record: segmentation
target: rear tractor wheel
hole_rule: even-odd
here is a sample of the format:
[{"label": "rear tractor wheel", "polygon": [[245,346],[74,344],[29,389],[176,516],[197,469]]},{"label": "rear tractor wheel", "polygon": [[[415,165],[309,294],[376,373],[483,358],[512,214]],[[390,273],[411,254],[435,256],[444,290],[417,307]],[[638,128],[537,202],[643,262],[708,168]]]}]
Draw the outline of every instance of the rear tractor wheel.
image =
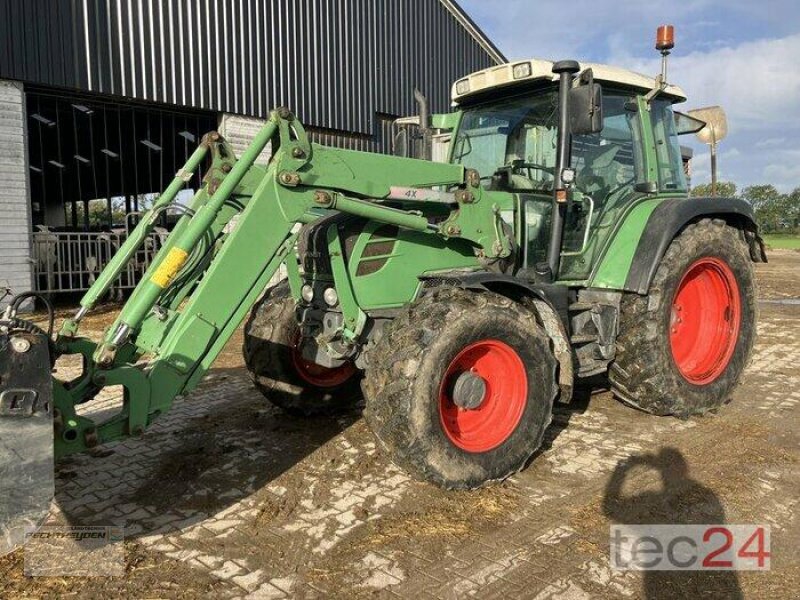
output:
[{"label": "rear tractor wheel", "polygon": [[298,345],[301,340],[300,330],[295,315],[295,304],[286,282],[282,282],[267,292],[253,308],[245,326],[243,352],[246,366],[255,385],[270,402],[292,414],[305,415],[332,413],[354,406],[361,398],[359,383],[360,375],[354,364],[348,362],[336,368],[327,368],[306,360],[302,355]]},{"label": "rear tractor wheel", "polygon": [[728,400],[748,361],[754,344],[756,309],[754,272],[745,243],[738,230],[719,220],[705,219],[688,227],[671,243],[656,273],[647,296],[629,295],[623,299],[616,358],[609,372],[613,389],[623,401],[653,414],[686,417],[715,409]]},{"label": "rear tractor wheel", "polygon": [[365,419],[393,461],[419,479],[427,480],[449,489],[475,488],[507,477],[522,469],[541,444],[550,419],[557,386],[555,373],[556,362],[547,336],[530,311],[503,296],[445,288],[422,298],[394,320],[371,355],[363,386],[366,400]]}]

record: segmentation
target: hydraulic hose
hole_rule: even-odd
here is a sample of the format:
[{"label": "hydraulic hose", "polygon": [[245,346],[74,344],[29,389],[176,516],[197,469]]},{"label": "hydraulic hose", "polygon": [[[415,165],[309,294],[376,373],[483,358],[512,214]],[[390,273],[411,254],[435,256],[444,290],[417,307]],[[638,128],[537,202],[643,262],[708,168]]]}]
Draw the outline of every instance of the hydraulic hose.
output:
[{"label": "hydraulic hose", "polygon": [[0,320],[0,326],[15,330],[21,330],[30,333],[40,335],[47,335],[47,333],[40,327],[34,323],[15,317],[10,317],[12,318]]},{"label": "hydraulic hose", "polygon": [[[24,300],[31,298],[40,300],[46,306],[48,313],[48,328],[45,334],[51,339],[54,327],[55,313],[51,302],[43,294],[31,291],[23,292],[15,296],[11,301],[9,305],[10,308],[11,320],[27,323],[30,322],[19,319],[14,316]],[[46,331],[31,323],[35,327],[42,333]],[[30,333],[38,333],[32,331]]]}]

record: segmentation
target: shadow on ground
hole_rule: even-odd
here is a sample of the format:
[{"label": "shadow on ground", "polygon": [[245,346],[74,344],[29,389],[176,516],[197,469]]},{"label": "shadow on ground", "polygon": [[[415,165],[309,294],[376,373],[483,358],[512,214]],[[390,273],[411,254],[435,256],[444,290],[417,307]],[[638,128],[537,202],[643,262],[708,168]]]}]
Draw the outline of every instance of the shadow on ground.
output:
[{"label": "shadow on ground", "polygon": [[[603,501],[603,511],[613,522],[636,525],[662,524],[679,525],[726,524],[726,515],[721,501],[712,490],[690,476],[688,464],[682,453],[676,448],[665,447],[656,454],[648,453],[637,454],[618,463],[607,485]],[[734,571],[645,570],[643,574],[643,595],[648,600],[664,600],[682,597],[724,598],[734,600],[743,598],[737,575]],[[657,475],[659,480],[654,489],[649,489],[628,495],[624,491],[626,482],[637,470],[642,476],[635,487],[638,491],[647,476]]]},{"label": "shadow on ground", "polygon": [[254,389],[241,369],[215,369],[209,382],[175,405],[173,409],[148,429],[144,436],[104,446],[95,453],[67,457],[57,466],[56,499],[67,521],[75,525],[95,525],[125,521],[127,537],[132,538],[163,530],[169,517],[182,528],[219,513],[272,482],[360,419],[359,409],[335,416],[295,417],[275,408]]}]

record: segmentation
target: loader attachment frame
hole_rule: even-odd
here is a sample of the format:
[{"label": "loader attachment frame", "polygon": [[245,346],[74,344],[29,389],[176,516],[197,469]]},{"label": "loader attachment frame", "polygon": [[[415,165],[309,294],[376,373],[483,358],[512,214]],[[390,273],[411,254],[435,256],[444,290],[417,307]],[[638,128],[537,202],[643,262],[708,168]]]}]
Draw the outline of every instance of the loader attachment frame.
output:
[{"label": "loader attachment frame", "polygon": [[23,543],[29,533],[41,524],[48,514],[54,491],[54,462],[52,436],[53,431],[49,340],[47,334],[19,330],[9,333],[0,333],[0,381],[3,385],[0,395],[0,557]]},{"label": "loader attachment frame", "polygon": [[[175,398],[195,388],[280,266],[286,262],[290,273],[297,273],[296,228],[334,210],[445,238],[461,238],[473,245],[476,255],[488,260],[510,256],[513,242],[504,232],[498,208],[484,198],[477,174],[461,166],[329,148],[311,144],[302,126],[286,108],[272,111],[265,125],[238,160],[218,132],[208,134],[81,301],[79,313],[64,322],[56,341],[56,353],[82,355],[83,372],[68,384],[54,379],[53,392],[56,458],[127,436],[141,434],[150,423],[170,409]],[[157,221],[158,216],[169,207],[184,213],[100,344],[77,335],[80,321],[107,291]],[[451,216],[434,222],[396,199],[399,190],[429,189],[436,186],[446,187]],[[123,405],[119,413],[100,424],[77,413],[76,406],[92,400],[103,387],[123,386]],[[209,155],[212,160],[201,187],[187,207],[175,203],[176,193]],[[343,336],[355,340],[360,332],[358,319],[344,324]],[[265,168],[255,162],[270,142],[272,154]]]}]

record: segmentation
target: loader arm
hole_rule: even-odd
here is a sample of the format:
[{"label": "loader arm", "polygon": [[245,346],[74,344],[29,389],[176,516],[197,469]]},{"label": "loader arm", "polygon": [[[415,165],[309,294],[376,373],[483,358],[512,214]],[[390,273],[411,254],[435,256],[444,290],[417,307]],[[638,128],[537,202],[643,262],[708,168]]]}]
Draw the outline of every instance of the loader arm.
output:
[{"label": "loader arm", "polygon": [[[512,241],[505,235],[497,208],[484,199],[477,174],[460,166],[329,148],[310,143],[302,126],[286,108],[273,111],[265,125],[238,161],[219,134],[210,133],[134,231],[82,300],[78,314],[64,322],[56,341],[56,353],[83,355],[83,373],[69,384],[53,379],[56,458],[130,435],[141,434],[151,422],[170,409],[175,398],[194,389],[284,261],[296,272],[296,225],[310,222],[331,209],[432,235],[463,238],[473,245],[477,256],[489,258],[508,257]],[[178,207],[184,214],[99,345],[78,335],[79,323],[115,281],[164,210]],[[123,386],[124,405],[119,413],[101,424],[76,413],[76,406],[92,400],[103,387]],[[178,191],[209,154],[212,160],[201,188],[186,208],[174,203]],[[433,222],[413,207],[426,202],[446,203],[450,216]],[[254,163],[269,142],[273,153],[266,167]]]}]

